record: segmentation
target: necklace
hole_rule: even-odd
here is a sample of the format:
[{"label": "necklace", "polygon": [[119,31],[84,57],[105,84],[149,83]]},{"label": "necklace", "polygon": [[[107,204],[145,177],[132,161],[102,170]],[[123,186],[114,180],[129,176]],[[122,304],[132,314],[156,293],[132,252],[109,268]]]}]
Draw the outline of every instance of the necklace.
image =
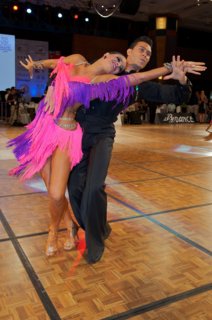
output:
[{"label": "necklace", "polygon": [[83,65],[81,64],[86,64],[90,65],[91,64],[86,61],[81,61],[83,62],[80,62],[74,65],[76,66]]}]

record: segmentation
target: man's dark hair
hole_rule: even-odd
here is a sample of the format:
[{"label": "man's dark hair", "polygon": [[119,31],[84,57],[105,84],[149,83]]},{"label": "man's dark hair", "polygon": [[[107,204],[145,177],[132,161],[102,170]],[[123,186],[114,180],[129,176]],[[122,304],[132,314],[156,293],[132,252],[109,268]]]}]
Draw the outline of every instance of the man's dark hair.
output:
[{"label": "man's dark hair", "polygon": [[123,56],[124,56],[124,54],[118,51],[108,51],[108,53],[113,54],[119,54]]},{"label": "man's dark hair", "polygon": [[131,49],[132,49],[136,46],[138,42],[144,42],[150,45],[151,49],[153,45],[153,43],[152,39],[147,36],[141,36],[137,38],[131,43],[132,44],[128,47]]}]

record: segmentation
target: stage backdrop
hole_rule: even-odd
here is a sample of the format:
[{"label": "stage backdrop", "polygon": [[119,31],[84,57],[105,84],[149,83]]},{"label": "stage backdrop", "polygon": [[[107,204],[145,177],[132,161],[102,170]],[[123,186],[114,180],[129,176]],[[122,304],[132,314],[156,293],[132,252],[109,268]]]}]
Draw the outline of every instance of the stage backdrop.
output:
[{"label": "stage backdrop", "polygon": [[10,87],[15,86],[15,36],[11,35],[4,34],[0,34],[0,91]]},{"label": "stage backdrop", "polygon": [[44,93],[48,79],[49,71],[45,70],[34,71],[33,79],[30,79],[28,72],[21,66],[19,62],[20,60],[24,61],[28,54],[32,56],[33,60],[39,60],[48,59],[48,42],[20,39],[16,39],[16,87],[19,89],[25,88],[25,94],[34,97],[41,97]]}]

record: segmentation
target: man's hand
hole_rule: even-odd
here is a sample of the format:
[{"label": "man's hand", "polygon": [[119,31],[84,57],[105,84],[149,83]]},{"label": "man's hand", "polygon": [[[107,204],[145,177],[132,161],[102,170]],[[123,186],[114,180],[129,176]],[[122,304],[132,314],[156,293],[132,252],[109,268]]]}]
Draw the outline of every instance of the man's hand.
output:
[{"label": "man's hand", "polygon": [[177,59],[174,55],[172,58],[172,68],[173,68],[172,72],[168,75],[164,77],[164,80],[174,79],[179,81],[183,85],[187,83],[187,80],[186,73],[190,73],[198,75],[201,75],[201,72],[205,71],[207,68],[204,62],[186,61],[180,59],[180,56],[177,56]]}]

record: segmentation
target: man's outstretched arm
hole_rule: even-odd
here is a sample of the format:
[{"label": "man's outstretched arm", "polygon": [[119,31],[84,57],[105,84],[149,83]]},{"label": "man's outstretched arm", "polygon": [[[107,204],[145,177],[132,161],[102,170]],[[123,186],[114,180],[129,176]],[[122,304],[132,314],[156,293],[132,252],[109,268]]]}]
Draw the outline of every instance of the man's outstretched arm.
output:
[{"label": "man's outstretched arm", "polygon": [[177,83],[173,85],[165,84],[161,84],[153,81],[145,82],[136,87],[136,96],[135,100],[139,102],[142,98],[143,99],[147,101],[161,103],[168,103],[181,104],[184,102],[188,102],[191,96],[192,90],[192,86],[191,82],[187,79],[187,83],[183,85],[179,83]]}]

